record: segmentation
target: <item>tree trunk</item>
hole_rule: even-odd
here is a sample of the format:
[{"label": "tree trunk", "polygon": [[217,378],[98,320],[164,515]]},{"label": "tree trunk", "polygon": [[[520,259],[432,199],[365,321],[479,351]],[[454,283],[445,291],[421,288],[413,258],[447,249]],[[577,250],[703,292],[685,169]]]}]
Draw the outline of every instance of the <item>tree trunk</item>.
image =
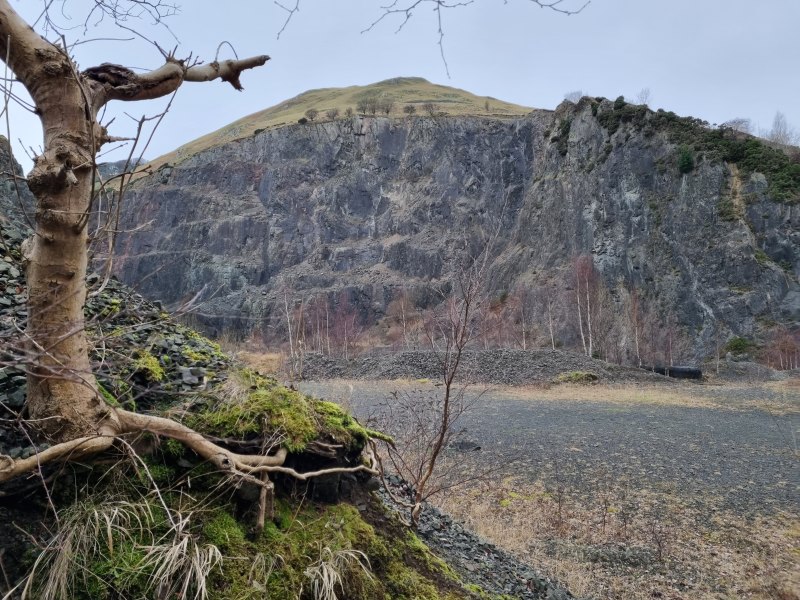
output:
[{"label": "tree trunk", "polygon": [[[114,416],[98,395],[89,359],[89,344],[84,328],[85,281],[87,266],[87,226],[96,139],[103,132],[96,128],[70,59],[55,47],[38,49],[37,56],[45,59],[38,74],[34,73],[34,96],[44,130],[44,153],[38,157],[28,178],[30,187],[37,200],[35,235],[25,243],[28,291],[28,333],[33,362],[28,375],[28,412],[42,433],[54,442],[108,431],[115,426],[107,419]],[[56,69],[62,76],[51,76]]]}]

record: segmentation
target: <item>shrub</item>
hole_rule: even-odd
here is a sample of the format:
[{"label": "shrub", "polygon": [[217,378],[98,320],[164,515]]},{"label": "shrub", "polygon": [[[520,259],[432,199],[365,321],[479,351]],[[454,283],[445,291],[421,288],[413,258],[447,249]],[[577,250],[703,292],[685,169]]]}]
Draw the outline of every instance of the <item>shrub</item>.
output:
[{"label": "shrub", "polygon": [[299,124],[304,125],[308,123],[308,119],[305,117],[301,117],[298,121]]},{"label": "shrub", "polygon": [[730,352],[733,354],[743,354],[749,352],[755,345],[752,341],[742,337],[734,337],[727,342],[724,348],[725,353]]},{"label": "shrub", "polygon": [[412,104],[407,104],[403,107],[403,111],[405,114],[410,116],[415,114],[416,112],[416,107]]},{"label": "shrub", "polygon": [[319,113],[319,111],[318,110],[314,108],[310,108],[305,112],[305,116],[308,120],[313,122],[317,117]]},{"label": "shrub", "polygon": [[556,383],[570,383],[583,384],[592,383],[598,381],[599,377],[595,374],[591,372],[575,371],[571,372],[565,372],[558,375],[556,379]]},{"label": "shrub", "polygon": [[693,151],[687,145],[682,145],[679,150],[677,165],[678,169],[681,174],[686,174],[692,171],[695,165]]}]

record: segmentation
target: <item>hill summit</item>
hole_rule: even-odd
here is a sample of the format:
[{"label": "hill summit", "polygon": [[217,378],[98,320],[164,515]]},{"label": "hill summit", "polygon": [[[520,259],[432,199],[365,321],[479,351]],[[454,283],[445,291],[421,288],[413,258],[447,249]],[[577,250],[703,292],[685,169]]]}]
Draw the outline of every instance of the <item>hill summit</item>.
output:
[{"label": "hill summit", "polygon": [[349,108],[356,113],[360,101],[371,98],[381,99],[383,106],[391,106],[387,116],[382,110],[378,112],[385,116],[399,117],[407,114],[406,106],[412,106],[415,113],[424,114],[432,110],[440,115],[457,116],[476,115],[496,117],[517,117],[531,112],[531,108],[510,103],[486,96],[477,96],[464,90],[432,83],[421,77],[396,77],[368,85],[331,88],[312,89],[275,105],[237,120],[226,126],[192,141],[154,160],[151,164],[154,168],[167,163],[179,162],[187,157],[212,147],[249,137],[260,131],[295,124],[311,109],[319,112],[318,120],[332,120],[325,114],[335,109],[343,117]]}]

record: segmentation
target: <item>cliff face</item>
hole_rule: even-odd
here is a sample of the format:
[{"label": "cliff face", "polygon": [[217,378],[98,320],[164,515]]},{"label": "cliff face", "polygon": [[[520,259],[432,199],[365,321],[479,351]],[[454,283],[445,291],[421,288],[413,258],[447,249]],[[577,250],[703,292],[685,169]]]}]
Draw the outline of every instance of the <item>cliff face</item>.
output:
[{"label": "cliff face", "polygon": [[255,133],[253,137],[208,149],[139,181],[124,201],[122,231],[146,224],[142,230],[120,235],[116,265],[120,278],[148,296],[174,304],[201,293],[203,318],[210,327],[231,326],[244,330],[258,325],[271,310],[281,285],[311,292],[345,293],[365,312],[379,317],[400,287],[412,289],[419,303],[429,302],[466,244],[474,248],[497,231],[491,275],[494,289],[511,289],[521,281],[535,285],[565,271],[574,255],[591,254],[607,285],[635,285],[664,310],[672,310],[694,339],[696,352],[708,351],[715,329],[748,336],[771,323],[796,323],[800,318],[800,206],[793,192],[776,186],[779,176],[765,177],[743,160],[728,163],[710,141],[679,149],[678,140],[711,135],[699,126],[640,109],[630,113],[610,102],[584,99],[577,106],[566,102],[555,111],[535,111],[522,118],[463,117],[351,118],[316,124],[292,125]]}]

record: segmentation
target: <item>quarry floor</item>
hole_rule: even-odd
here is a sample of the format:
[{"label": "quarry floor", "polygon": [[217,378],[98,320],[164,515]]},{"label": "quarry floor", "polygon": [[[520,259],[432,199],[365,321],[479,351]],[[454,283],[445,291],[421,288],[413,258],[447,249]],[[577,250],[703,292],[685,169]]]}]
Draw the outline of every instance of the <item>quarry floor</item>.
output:
[{"label": "quarry floor", "polygon": [[[599,598],[770,598],[793,599],[800,597],[800,453],[800,383],[791,380],[761,383],[655,385],[645,382],[627,384],[471,387],[465,394],[471,406],[456,425],[460,435],[441,463],[446,476],[465,483],[431,501],[482,535],[566,586],[577,596]],[[376,417],[391,400],[391,392],[435,396],[442,388],[427,380],[332,380],[301,382],[300,390],[348,405],[362,421]]]}]

